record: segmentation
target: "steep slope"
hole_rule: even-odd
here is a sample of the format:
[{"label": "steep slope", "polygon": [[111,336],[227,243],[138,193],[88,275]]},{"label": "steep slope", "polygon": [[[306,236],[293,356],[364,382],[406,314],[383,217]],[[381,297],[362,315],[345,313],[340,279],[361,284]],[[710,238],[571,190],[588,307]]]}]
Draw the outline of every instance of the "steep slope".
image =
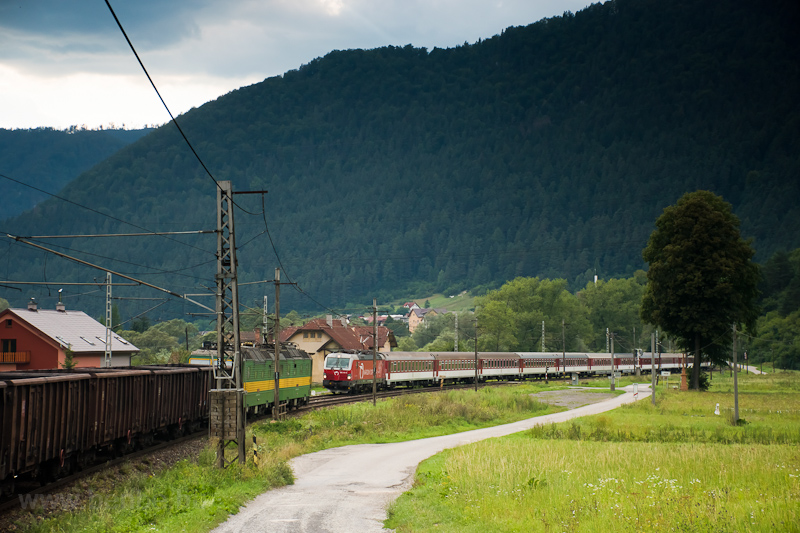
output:
[{"label": "steep slope", "polygon": [[[137,140],[150,131],[149,129],[135,130],[87,130],[75,128],[68,130],[56,130],[48,128],[9,130],[0,128],[0,173],[22,182],[52,193],[58,192],[71,180],[125,146]],[[45,194],[7,179],[0,178],[0,183],[3,193],[0,197],[0,220],[12,217],[32,208],[39,202],[49,197]]]},{"label": "steep slope", "polygon": [[[336,51],[284,75],[230,93],[180,117],[181,125],[217,179],[232,180],[236,191],[269,189],[265,204],[270,233],[286,271],[316,302],[286,289],[286,308],[341,307],[376,296],[381,299],[417,288],[444,291],[495,285],[519,275],[562,277],[581,287],[595,271],[602,277],[628,274],[643,266],[641,251],[660,211],[688,190],[710,189],[733,203],[745,235],[753,237],[762,260],[776,249],[800,246],[800,123],[797,3],[787,1],[619,0],[504,32],[484,41],[448,50],[386,47],[374,50]],[[199,166],[173,127],[167,125],[87,172],[64,191],[72,200],[153,230],[211,229],[215,226],[214,184]],[[119,242],[77,241],[66,246],[147,267],[93,259],[187,293],[198,282],[213,283],[213,239],[181,246],[170,240],[153,238]],[[242,281],[270,279],[278,263],[264,229],[260,199],[240,196],[237,221]],[[31,235],[61,232],[131,231],[113,221],[59,202],[46,202],[23,217],[4,223],[5,230]],[[11,278],[44,271],[43,256],[13,245],[7,269]],[[51,258],[49,276],[95,276],[82,268]],[[242,301],[257,306],[267,287],[247,286]]]}]

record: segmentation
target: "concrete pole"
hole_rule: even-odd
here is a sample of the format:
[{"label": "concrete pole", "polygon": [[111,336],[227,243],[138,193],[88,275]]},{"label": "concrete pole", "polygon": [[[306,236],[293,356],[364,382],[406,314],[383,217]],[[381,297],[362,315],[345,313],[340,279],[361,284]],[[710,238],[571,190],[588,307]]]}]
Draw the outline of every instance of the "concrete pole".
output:
[{"label": "concrete pole", "polygon": [[457,312],[453,314],[455,315],[454,319],[455,320],[454,327],[454,351],[457,352],[459,351],[458,346],[458,316]]},{"label": "concrete pole", "polygon": [[614,352],[614,335],[612,332],[610,335],[611,371],[611,377],[610,390],[615,392],[615,375]]},{"label": "concrete pole", "polygon": [[734,322],[733,327],[733,364],[734,368],[733,372],[734,382],[734,422],[738,424],[739,417],[738,394],[738,376],[737,353],[736,343],[737,339],[736,334],[736,325]]},{"label": "concrete pole", "polygon": [[474,353],[475,375],[475,393],[478,389],[478,336],[477,317],[476,313],[475,320],[475,344],[474,349],[475,347]]},{"label": "concrete pole", "polygon": [[655,396],[656,381],[655,360],[655,333],[651,333],[651,397],[652,405],[655,406],[656,405]]},{"label": "concrete pole", "polygon": [[377,405],[376,404],[377,382],[377,362],[378,340],[377,310],[377,305],[375,297],[373,300],[373,385],[372,389],[373,401],[373,406]]},{"label": "concrete pole", "polygon": [[280,306],[279,302],[280,296],[280,268],[275,268],[275,321],[273,338],[275,347],[274,360],[274,390],[273,413],[273,419],[278,421],[279,415],[280,398],[279,400],[280,388],[279,363],[280,353]]}]

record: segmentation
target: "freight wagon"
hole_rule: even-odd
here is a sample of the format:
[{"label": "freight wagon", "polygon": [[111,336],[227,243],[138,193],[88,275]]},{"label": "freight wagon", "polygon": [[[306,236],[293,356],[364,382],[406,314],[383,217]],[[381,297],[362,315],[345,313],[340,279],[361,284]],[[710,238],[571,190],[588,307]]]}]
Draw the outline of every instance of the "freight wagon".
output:
[{"label": "freight wagon", "polygon": [[45,481],[60,477],[93,463],[98,454],[118,455],[149,444],[159,437],[176,437],[187,431],[200,429],[208,417],[208,394],[211,384],[211,369],[181,365],[63,370],[18,371],[0,373],[0,482],[3,492],[13,492],[15,478],[23,476]]}]

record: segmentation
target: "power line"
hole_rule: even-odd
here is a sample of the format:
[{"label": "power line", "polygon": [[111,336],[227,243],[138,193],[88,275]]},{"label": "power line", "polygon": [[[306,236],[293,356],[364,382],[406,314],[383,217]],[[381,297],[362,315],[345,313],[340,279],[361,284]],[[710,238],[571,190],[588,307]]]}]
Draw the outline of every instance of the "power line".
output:
[{"label": "power line", "polygon": [[152,236],[177,235],[211,234],[216,233],[216,230],[198,230],[194,231],[162,232],[134,233],[122,234],[94,234],[72,235],[54,235],[32,236],[27,236],[28,239],[44,239],[67,238],[86,238],[109,237],[129,237]]},{"label": "power line", "polygon": [[[89,252],[47,243],[50,246],[75,253],[81,253],[86,255],[133,266],[148,269],[155,270],[156,272],[143,273],[137,272],[133,274],[140,275],[175,274],[192,279],[197,279],[197,277],[179,273],[185,270],[189,270],[215,261],[214,259],[183,268],[170,271],[144,265]],[[14,236],[6,233],[8,237],[22,243],[21,239],[30,239],[29,237],[19,236]]]},{"label": "power line", "polygon": [[165,293],[170,295],[193,303],[208,310],[213,311],[213,310],[202,304],[191,299],[186,296],[175,292],[117,272],[93,264],[44,247],[35,243],[10,235],[6,236],[20,242],[40,249],[63,258],[118,276]]},{"label": "power line", "polygon": [[[203,169],[208,176],[215,184],[219,190],[220,185],[191,143],[161,95],[154,81],[147,70],[133,44],[108,0],[104,0],[107,6],[121,32],[158,97],[184,141]],[[240,206],[231,198],[231,203],[243,211],[252,215],[256,215],[255,213],[251,213]]]},{"label": "power line", "polygon": [[[57,195],[10,177],[4,174],[0,173],[0,177],[50,196],[78,207],[118,222],[141,230],[150,234],[154,234],[158,233],[138,225],[121,219],[108,214],[78,203],[61,196]],[[207,253],[213,253],[203,249],[175,239],[167,239],[183,245],[200,250]]]},{"label": "power line", "polygon": [[189,148],[206,173],[212,180],[215,184],[217,188],[221,188],[219,182],[216,180],[198,154],[170,110],[160,93],[157,87],[142,61],[110,3],[109,0],[105,0],[106,4],[124,37],[150,83],[162,104],[165,109]]}]

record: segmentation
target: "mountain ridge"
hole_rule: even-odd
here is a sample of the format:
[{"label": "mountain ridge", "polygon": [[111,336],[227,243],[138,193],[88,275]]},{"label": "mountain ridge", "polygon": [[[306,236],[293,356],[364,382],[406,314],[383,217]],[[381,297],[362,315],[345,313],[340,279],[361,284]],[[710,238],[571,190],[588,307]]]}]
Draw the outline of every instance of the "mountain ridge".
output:
[{"label": "mountain ridge", "polygon": [[[416,291],[490,288],[521,275],[566,278],[578,289],[597,273],[602,277],[623,276],[645,266],[640,255],[660,211],[688,190],[710,189],[732,203],[746,237],[752,236],[761,261],[777,250],[799,247],[800,108],[794,97],[800,82],[792,24],[798,20],[796,4],[782,1],[719,4],[708,0],[659,2],[618,0],[505,31],[475,44],[429,51],[411,46],[332,52],[291,72],[236,90],[178,118],[215,179],[231,179],[236,191],[269,189],[262,218],[260,199],[242,197],[236,217],[241,281],[267,280],[281,263],[313,301],[294,291],[284,291],[287,308],[340,308],[374,297],[386,300]],[[97,207],[97,197],[108,214],[155,230],[214,229],[214,185],[185,146],[172,125],[166,125],[92,168],[62,191],[72,200]],[[130,271],[146,279],[188,288],[213,281],[214,242],[185,246],[153,239],[132,243],[69,243],[76,249],[134,263]],[[2,224],[21,235],[46,234],[57,219],[64,234],[119,230],[116,222],[46,202],[33,212]],[[34,268],[5,269],[10,274],[43,270],[43,258],[14,246],[15,261]],[[78,267],[57,261],[59,272],[73,278],[86,276]],[[243,302],[256,306],[263,288],[243,290]],[[180,279],[156,272],[154,268],[188,275]],[[263,233],[266,219],[272,243]]]}]

